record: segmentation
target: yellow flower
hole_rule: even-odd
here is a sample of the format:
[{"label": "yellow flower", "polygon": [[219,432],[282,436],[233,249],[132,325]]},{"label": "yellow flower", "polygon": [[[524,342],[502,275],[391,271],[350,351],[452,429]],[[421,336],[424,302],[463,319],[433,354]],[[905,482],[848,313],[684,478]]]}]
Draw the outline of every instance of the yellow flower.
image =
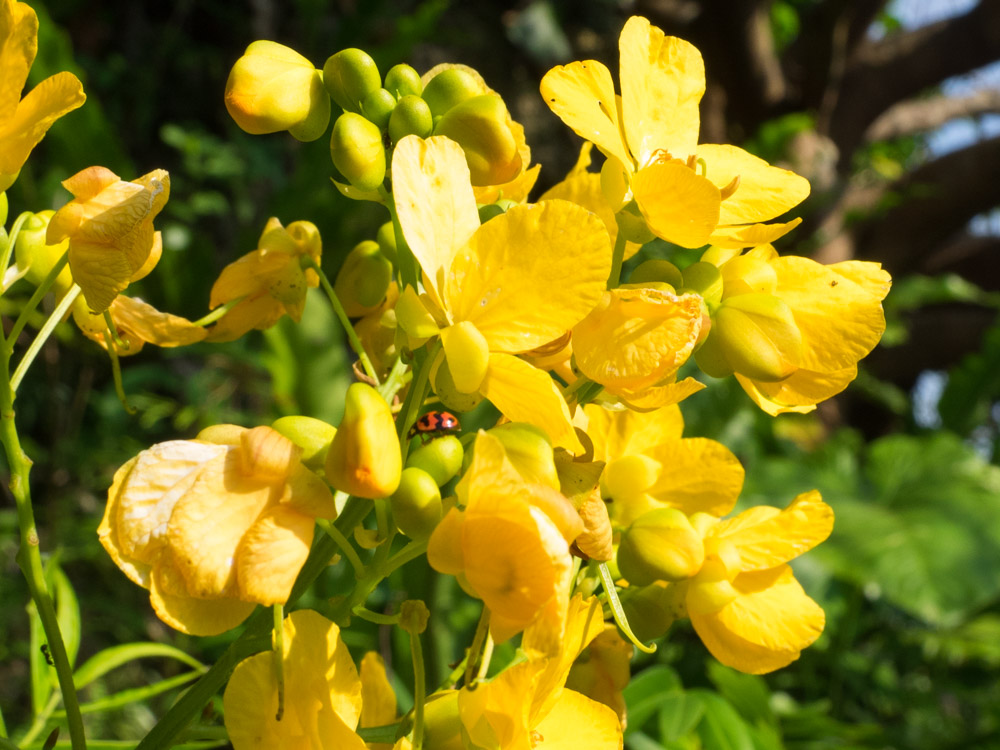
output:
[{"label": "yellow flower", "polygon": [[20,95],[25,85],[37,51],[38,19],[33,9],[25,3],[12,0],[0,0],[0,112],[0,193],[12,185],[35,145],[39,143],[55,120],[83,104],[86,98],[79,80],[71,72],[61,72],[42,81],[22,100]]},{"label": "yellow flower", "polygon": [[615,624],[605,623],[604,629],[591,643],[573,665],[566,682],[566,686],[615,710],[624,731],[626,725],[626,706],[623,691],[629,682],[631,674],[630,665],[633,653],[633,645],[622,638]]},{"label": "yellow flower", "polygon": [[581,452],[565,399],[548,374],[516,357],[553,341],[582,319],[599,300],[610,272],[611,254],[607,233],[600,219],[581,207],[561,200],[532,205],[518,205],[481,226],[463,152],[455,142],[439,137],[424,140],[409,136],[398,143],[391,168],[399,218],[406,239],[421,267],[428,294],[447,319],[440,332],[447,363],[459,393],[481,393],[513,421],[526,421],[546,430],[554,444]]},{"label": "yellow flower", "polygon": [[203,635],[219,634],[241,623],[258,604],[284,603],[310,548],[316,517],[331,518],[337,516],[332,496],[326,484],[300,463],[301,449],[269,427],[246,429],[230,425],[209,428],[196,439],[159,443],[130,460],[116,472],[98,538],[119,567],[133,582],[150,590],[150,601],[158,616],[170,626],[187,633]]},{"label": "yellow flower", "polygon": [[834,513],[815,490],[800,495],[783,511],[772,507],[756,507],[708,527],[705,537],[706,559],[700,572],[681,586],[687,586],[685,600],[688,615],[697,633],[714,657],[726,665],[747,673],[762,674],[785,666],[799,657],[801,651],[813,643],[823,630],[825,619],[824,611],[805,594],[787,563],[826,539],[832,531]]},{"label": "yellow flower", "polygon": [[102,313],[129,284],[147,275],[157,263],[162,247],[155,237],[153,221],[169,198],[169,174],[163,170],[155,170],[131,182],[123,181],[107,168],[94,166],[81,171],[61,183],[75,198],[58,210],[49,222],[46,237],[47,244],[55,244],[69,237],[69,263],[74,281],[80,286],[90,308],[94,313]]},{"label": "yellow flower", "polygon": [[535,634],[532,627],[525,631],[522,647],[528,657],[508,668],[488,682],[476,684],[474,691],[463,687],[458,696],[459,713],[473,748],[497,748],[501,750],[530,750],[537,748],[560,750],[618,750],[623,746],[622,731],[617,715],[612,709],[577,692],[564,687],[570,667],[577,656],[605,628],[600,606],[595,598],[584,600],[578,595],[571,601],[558,652],[550,657],[533,648]]},{"label": "yellow flower", "polygon": [[888,292],[892,279],[876,262],[850,261],[827,266],[797,256],[779,257],[770,245],[755,248],[740,256],[710,250],[707,257],[718,262],[724,283],[723,300],[713,314],[713,329],[697,357],[700,365],[709,354],[715,356],[724,369],[709,374],[724,375],[734,371],[742,387],[763,410],[772,415],[788,412],[806,413],[815,409],[816,404],[842,391],[857,376],[857,363],[875,347],[886,327],[881,302]]},{"label": "yellow flower", "polygon": [[550,109],[581,137],[594,143],[607,157],[604,193],[615,192],[616,211],[634,199],[650,230],[660,238],[691,249],[710,243],[731,247],[745,247],[771,241],[793,228],[799,221],[763,226],[756,223],[774,218],[801,202],[809,193],[806,179],[773,166],[732,145],[697,144],[699,128],[699,102],[705,90],[704,64],[697,49],[683,40],[668,36],[641,17],[630,17],[620,36],[620,98],[616,96],[610,71],[601,63],[591,60],[555,67],[542,79],[541,92]]},{"label": "yellow flower", "polygon": [[702,328],[703,315],[701,298],[693,294],[676,295],[669,291],[643,287],[614,289],[604,293],[600,301],[586,317],[573,328],[572,338],[577,367],[587,378],[604,386],[606,391],[636,409],[652,409],[676,403],[705,386],[690,378],[676,384],[676,373],[693,352]]},{"label": "yellow flower", "polygon": [[[360,666],[360,679],[362,690],[362,706],[359,725],[363,728],[379,727],[394,723],[397,719],[397,703],[395,694],[386,674],[384,659],[376,652],[370,651],[363,656]],[[389,750],[392,746],[387,743],[368,743],[369,750]]]},{"label": "yellow flower", "polygon": [[319,276],[311,269],[303,270],[300,260],[306,255],[319,265],[322,251],[321,239],[317,228],[309,221],[295,221],[286,228],[273,216],[267,223],[258,243],[258,248],[225,267],[213,286],[210,299],[210,309],[235,300],[240,300],[209,332],[208,341],[232,341],[253,329],[266,329],[272,326],[286,313],[297,322],[301,319],[308,289],[319,286]]},{"label": "yellow flower", "polygon": [[499,439],[481,432],[476,440],[474,458],[456,491],[464,508],[451,508],[430,536],[427,554],[429,564],[440,572],[456,576],[467,592],[483,601],[490,610],[490,631],[496,642],[503,642],[532,623],[543,623],[551,637],[545,648],[554,649],[563,630],[573,564],[568,545],[583,530],[583,523],[567,499],[549,486],[526,483],[507,458]]},{"label": "yellow flower", "polygon": [[685,514],[706,513],[719,517],[731,512],[743,485],[744,471],[737,458],[722,444],[706,438],[682,438],[683,422],[678,405],[672,405],[647,413],[638,413],[630,410],[612,411],[589,403],[584,409],[589,421],[587,432],[593,442],[595,459],[606,463],[600,480],[604,496],[611,499],[609,510],[616,525],[626,527],[643,514],[659,508],[674,508]]},{"label": "yellow flower", "polygon": [[[146,342],[161,347],[185,346],[203,340],[207,333],[204,328],[195,325],[183,317],[161,312],[140,299],[119,295],[113,301],[108,309],[120,339],[130,345],[124,349],[116,345],[115,349],[119,356],[133,355],[141,351]],[[96,315],[90,311],[83,298],[78,298],[73,304],[73,317],[83,334],[106,349],[107,343],[104,334],[107,328],[103,315]]]},{"label": "yellow flower", "polygon": [[286,617],[283,624],[283,647],[284,701],[282,718],[278,721],[279,693],[274,667],[274,654],[270,651],[255,654],[237,665],[226,688],[223,699],[225,725],[234,750],[274,750],[281,748],[300,750],[363,750],[367,746],[355,732],[363,710],[363,685],[337,625],[312,610],[299,610]]}]

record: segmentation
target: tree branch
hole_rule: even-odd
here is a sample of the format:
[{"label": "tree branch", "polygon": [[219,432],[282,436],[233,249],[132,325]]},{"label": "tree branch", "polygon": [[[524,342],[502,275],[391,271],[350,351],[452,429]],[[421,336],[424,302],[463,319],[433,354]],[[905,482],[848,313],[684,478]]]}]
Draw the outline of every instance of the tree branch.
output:
[{"label": "tree branch", "polygon": [[869,127],[865,134],[865,140],[872,141],[888,139],[934,129],[953,119],[988,113],[1000,112],[1000,90],[982,89],[970,95],[961,97],[938,96],[928,99],[923,99],[900,102],[887,110]]}]

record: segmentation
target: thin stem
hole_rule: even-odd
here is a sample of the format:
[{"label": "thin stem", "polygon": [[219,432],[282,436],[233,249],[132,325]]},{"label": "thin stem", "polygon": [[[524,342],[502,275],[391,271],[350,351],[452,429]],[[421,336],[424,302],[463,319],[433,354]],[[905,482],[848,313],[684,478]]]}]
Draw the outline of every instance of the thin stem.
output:
[{"label": "thin stem", "polygon": [[3,248],[3,254],[0,258],[0,276],[4,275],[9,265],[18,235],[24,223],[33,215],[32,212],[24,212],[15,219],[8,238],[7,246]]},{"label": "thin stem", "polygon": [[[5,451],[10,472],[9,486],[16,503],[21,542],[15,558],[23,573],[40,618],[61,691],[73,750],[85,750],[86,742],[81,713],[73,679],[73,673],[45,578],[40,549],[40,543],[31,502],[29,476],[32,462],[22,449],[15,422],[14,401],[15,391],[9,380],[7,384],[0,386],[0,439]],[[0,348],[0,363],[4,374],[9,373],[13,338]]]},{"label": "thin stem", "polygon": [[463,682],[464,686],[468,687],[473,683],[473,679],[482,649],[488,635],[489,631],[490,610],[484,605],[472,643],[469,648]]},{"label": "thin stem", "polygon": [[340,550],[352,566],[356,578],[360,578],[365,571],[365,567],[359,556],[344,534],[332,523],[326,519],[317,519],[317,523],[323,530],[323,531],[335,541]]},{"label": "thin stem", "polygon": [[374,612],[362,606],[356,606],[352,611],[352,613],[364,620],[380,625],[395,625],[399,623],[400,617],[398,613],[394,615],[387,615]]},{"label": "thin stem", "polygon": [[607,285],[608,290],[613,289],[619,286],[626,242],[625,233],[619,229],[616,238],[612,258],[612,266]]},{"label": "thin stem", "polygon": [[278,689],[278,705],[275,718],[276,721],[281,721],[284,713],[285,684],[284,675],[284,634],[283,630],[284,614],[283,604],[277,603],[272,606],[273,619],[272,630],[272,664],[275,672]]},{"label": "thin stem", "polygon": [[372,379],[377,388],[380,382],[376,372],[330,281],[319,265],[310,256],[304,256],[301,262],[304,267],[313,269],[319,277],[320,282],[330,301],[332,306],[348,337],[351,347],[357,355],[368,377]]},{"label": "thin stem", "polygon": [[102,314],[106,325],[106,330],[116,347],[124,351],[128,351],[131,346],[129,342],[121,339],[118,333],[116,325],[112,317],[109,309],[105,309]]},{"label": "thin stem", "polygon": [[9,334],[6,339],[12,346],[17,340],[35,309],[45,295],[51,288],[59,274],[68,262],[68,251],[59,259],[34,292],[22,309]]},{"label": "thin stem", "polygon": [[409,634],[414,673],[414,726],[412,736],[412,744],[413,750],[422,750],[424,731],[424,705],[426,700],[425,669],[421,643],[418,633],[411,631]]},{"label": "thin stem", "polygon": [[409,365],[403,361],[401,357],[397,357],[386,379],[378,389],[379,393],[387,403],[391,406],[395,396],[405,383]]},{"label": "thin stem", "polygon": [[204,327],[213,324],[223,317],[232,309],[244,301],[248,295],[242,295],[221,305],[203,317],[192,323],[193,326]]},{"label": "thin stem", "polygon": [[[50,336],[81,292],[80,286],[74,285],[59,303],[40,330],[21,359],[11,379],[10,384],[12,390],[16,391],[34,360]],[[16,339],[10,338],[11,346]]]},{"label": "thin stem", "polygon": [[137,413],[137,410],[129,404],[124,390],[119,359],[114,343],[108,330],[105,328],[104,333],[106,348],[112,367],[113,380],[118,397],[126,412],[133,415]]},{"label": "thin stem", "polygon": [[486,640],[483,649],[479,668],[476,677],[476,681],[482,681],[487,675],[494,649],[495,643],[487,629]]}]

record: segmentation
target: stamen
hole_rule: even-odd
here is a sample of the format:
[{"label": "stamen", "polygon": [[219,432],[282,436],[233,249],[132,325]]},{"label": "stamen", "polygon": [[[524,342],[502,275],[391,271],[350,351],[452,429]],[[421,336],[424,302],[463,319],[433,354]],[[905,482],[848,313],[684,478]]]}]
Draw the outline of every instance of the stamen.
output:
[{"label": "stamen", "polygon": [[733,195],[740,185],[740,176],[736,175],[731,182],[721,189],[721,199],[725,200]]},{"label": "stamen", "polygon": [[698,158],[696,154],[690,154],[686,161],[686,166],[694,171],[697,161],[698,163]]}]

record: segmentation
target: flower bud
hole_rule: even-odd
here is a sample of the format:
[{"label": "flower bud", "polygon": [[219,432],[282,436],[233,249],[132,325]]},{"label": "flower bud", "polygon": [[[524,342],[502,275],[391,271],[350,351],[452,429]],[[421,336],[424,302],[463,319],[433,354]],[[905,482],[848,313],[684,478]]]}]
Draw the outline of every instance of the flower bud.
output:
[{"label": "flower bud", "polygon": [[458,68],[450,68],[442,71],[432,78],[423,89],[421,96],[428,105],[433,116],[440,117],[458,104],[482,93],[482,88],[477,80],[469,73]]},{"label": "flower bud", "polygon": [[396,143],[407,135],[415,135],[421,138],[425,138],[431,134],[433,127],[433,121],[430,109],[426,102],[417,95],[406,95],[400,99],[393,110],[389,120],[388,131],[391,141]]},{"label": "flower bud", "polygon": [[296,138],[303,141],[315,140],[325,132],[330,116],[330,100],[323,86],[323,77],[310,61],[290,48],[272,41],[260,40],[249,45],[243,55],[233,66],[226,84],[225,103],[228,111],[240,128],[251,134],[263,134],[287,130]]},{"label": "flower bud", "polygon": [[664,635],[675,621],[686,617],[686,610],[682,593],[686,586],[653,584],[642,588],[636,587],[637,591],[621,603],[633,633],[643,642],[648,642]]},{"label": "flower bud", "polygon": [[369,93],[361,103],[361,114],[367,119],[378,127],[381,132],[386,132],[391,115],[396,105],[396,99],[386,88],[380,88]]},{"label": "flower bud", "polygon": [[483,224],[492,219],[506,212],[512,207],[519,204],[517,202],[509,199],[502,198],[492,203],[478,206],[480,223]]},{"label": "flower bud", "polygon": [[431,314],[424,305],[419,295],[412,286],[406,286],[398,299],[395,307],[397,323],[407,336],[419,340],[425,340],[438,334],[440,329]]},{"label": "flower bud", "polygon": [[641,284],[649,282],[663,282],[678,290],[683,284],[682,272],[671,262],[660,259],[651,259],[639,264],[632,272],[629,278],[629,283],[636,284]]},{"label": "flower bud", "polygon": [[402,471],[398,488],[391,497],[391,509],[396,526],[401,532],[412,539],[419,540],[427,538],[441,520],[443,513],[442,502],[439,487],[434,478],[421,468],[409,467]]},{"label": "flower bud", "polygon": [[[17,268],[27,271],[25,275],[27,279],[37,286],[41,283],[68,249],[69,239],[65,239],[52,245],[46,244],[46,234],[49,222],[55,212],[51,210],[45,210],[31,215],[22,226],[17,238],[14,250]],[[73,279],[68,265],[62,269],[55,282],[54,289],[59,297],[73,286]]]},{"label": "flower bud", "polygon": [[394,226],[392,222],[388,221],[381,225],[378,230],[376,236],[376,241],[384,256],[394,265],[396,265],[397,259],[397,249]]},{"label": "flower bud", "polygon": [[0,228],[4,227],[7,221],[9,206],[5,190],[4,192],[0,192]]},{"label": "flower bud", "polygon": [[399,624],[401,628],[408,633],[418,635],[425,632],[430,613],[425,603],[420,600],[404,600],[400,606],[400,615]]},{"label": "flower bud", "polygon": [[556,469],[552,445],[548,435],[537,426],[521,422],[509,422],[487,430],[488,434],[500,440],[508,459],[527,482],[546,485],[555,489],[560,489],[559,477]]},{"label": "flower bud", "polygon": [[496,185],[511,181],[521,171],[522,163],[515,138],[508,124],[508,114],[502,99],[495,94],[483,94],[468,99],[450,108],[435,125],[434,134],[446,136],[460,144],[464,150],[473,186]]},{"label": "flower bud", "polygon": [[422,469],[431,476],[439,487],[443,486],[455,476],[461,470],[464,454],[464,449],[459,439],[454,435],[445,435],[432,440],[409,453],[406,463],[406,467],[413,467]]},{"label": "flower bud", "polygon": [[700,259],[701,261],[711,263],[719,267],[736,256],[737,258],[741,253],[741,249],[723,248],[716,246],[711,246],[705,250]]},{"label": "flower bud", "polygon": [[694,292],[701,296],[711,310],[717,307],[722,300],[723,288],[723,281],[721,273],[717,267],[709,263],[700,261],[690,265],[682,271],[683,279],[682,292]]},{"label": "flower bud", "polygon": [[[463,725],[460,717],[458,702],[459,690],[446,690],[431,694],[424,705],[424,747],[436,750],[465,750],[467,746],[463,740]],[[414,718],[412,711],[402,719],[399,734],[407,734],[412,731]]]},{"label": "flower bud", "polygon": [[738,295],[750,293],[773,294],[777,286],[777,275],[770,263],[761,259],[743,255],[731,259],[724,263],[720,268],[724,284],[723,299]]},{"label": "flower bud", "polygon": [[324,465],[326,454],[336,433],[336,428],[321,420],[306,416],[286,416],[278,419],[270,425],[273,429],[290,440],[302,449],[301,461],[304,465],[313,470],[319,469]]},{"label": "flower bud", "polygon": [[346,257],[334,283],[334,290],[349,317],[359,317],[383,301],[391,281],[392,265],[382,254],[379,246],[375,241],[367,240],[357,244]]},{"label": "flower bud", "polygon": [[410,65],[402,63],[396,65],[389,69],[385,76],[384,87],[398,99],[408,95],[420,96],[423,90],[423,85],[420,74]]},{"label": "flower bud", "polygon": [[361,103],[368,95],[381,87],[381,77],[375,62],[365,51],[355,48],[349,48],[340,51],[328,58],[323,68],[323,81],[330,96],[339,107],[348,112],[359,112]]},{"label": "flower bud", "polygon": [[618,229],[627,240],[639,244],[644,244],[653,240],[655,236],[649,228],[634,199],[628,203],[614,215]]},{"label": "flower bud", "polygon": [[490,353],[488,343],[482,333],[469,321],[461,321],[440,331],[444,353],[450,365],[452,377],[457,388],[461,393],[473,393],[478,391],[487,373]]},{"label": "flower bud", "polygon": [[617,556],[618,564],[622,574],[632,585],[647,585],[659,580],[674,582],[690,578],[698,572],[704,561],[704,545],[701,537],[684,514],[674,508],[660,508],[644,514],[635,520],[622,537]]},{"label": "flower bud", "polygon": [[332,162],[345,178],[357,189],[369,191],[376,190],[382,183],[385,177],[386,159],[381,134],[377,126],[360,115],[352,113],[345,113],[338,118],[334,126],[330,145]]},{"label": "flower bud", "polygon": [[730,574],[723,561],[716,559],[706,560],[704,567],[690,584],[686,602],[689,613],[696,615],[710,614],[718,611],[741,595],[729,579]]},{"label": "flower bud", "polygon": [[636,496],[646,492],[659,479],[663,466],[652,458],[639,454],[632,454],[611,460],[605,467],[601,475],[600,484],[603,497],[620,500]]},{"label": "flower bud", "polygon": [[479,405],[483,398],[482,394],[478,391],[471,393],[460,392],[456,386],[448,361],[444,359],[434,373],[432,379],[434,391],[438,398],[446,408],[458,412],[467,412]]},{"label": "flower bud", "polygon": [[777,382],[787,377],[795,371],[802,357],[803,341],[792,312],[788,305],[777,297],[761,294],[744,294],[727,299],[716,311],[709,340],[717,337],[717,344],[725,359],[735,371],[754,380]]},{"label": "flower bud", "polygon": [[335,488],[353,495],[374,499],[390,496],[399,485],[402,464],[400,451],[391,409],[374,388],[364,383],[354,383],[349,387],[346,395],[344,416],[328,451],[325,463],[326,478]]}]

